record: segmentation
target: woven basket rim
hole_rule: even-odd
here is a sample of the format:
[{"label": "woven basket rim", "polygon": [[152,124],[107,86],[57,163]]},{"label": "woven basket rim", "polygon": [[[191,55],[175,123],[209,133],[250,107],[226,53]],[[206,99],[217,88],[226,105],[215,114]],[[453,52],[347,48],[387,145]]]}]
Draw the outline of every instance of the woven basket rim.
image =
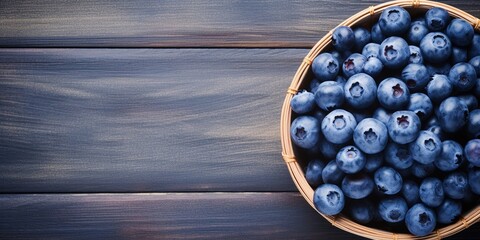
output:
[{"label": "woven basket rim", "polygon": [[[437,229],[429,235],[421,237],[406,233],[395,233],[369,227],[362,225],[351,220],[341,214],[334,216],[328,216],[321,213],[316,209],[313,203],[313,195],[314,191],[307,182],[302,168],[296,158],[293,145],[290,136],[290,129],[292,118],[292,111],[290,106],[290,102],[292,98],[299,90],[303,80],[307,74],[314,58],[329,45],[334,28],[315,44],[303,60],[300,65],[287,91],[282,108],[280,130],[281,134],[282,156],[289,170],[291,177],[300,193],[309,204],[315,210],[334,226],[338,228],[356,235],[373,239],[392,239],[396,240],[409,239],[425,240],[426,239],[441,239],[455,234],[463,230],[476,223],[480,220],[480,205],[470,211],[462,215],[457,222],[441,228]],[[455,7],[442,3],[426,0],[396,0],[372,6],[359,12],[340,23],[338,26],[353,26],[374,17],[378,16],[384,9],[393,6],[401,6],[408,10],[420,9],[425,10],[434,7],[441,7],[448,11],[452,17],[464,19],[472,25],[477,32],[480,32],[480,19],[477,18]]]}]

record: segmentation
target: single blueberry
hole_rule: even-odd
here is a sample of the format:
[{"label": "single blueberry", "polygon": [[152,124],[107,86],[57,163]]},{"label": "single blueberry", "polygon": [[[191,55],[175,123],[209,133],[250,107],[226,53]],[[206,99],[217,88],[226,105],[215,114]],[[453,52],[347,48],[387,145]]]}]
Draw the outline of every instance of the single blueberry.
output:
[{"label": "single blueberry", "polygon": [[416,45],[420,45],[419,44],[423,37],[429,33],[429,29],[427,27],[425,23],[423,23],[423,24],[417,21],[413,22],[412,22],[407,32],[407,36],[406,38],[410,44]]},{"label": "single blueberry", "polygon": [[472,25],[465,20],[458,18],[456,18],[451,21],[447,27],[446,32],[447,35],[450,39],[452,43],[458,46],[464,47],[470,45],[473,39],[474,33],[474,29]]},{"label": "single blueberry", "polygon": [[364,167],[366,163],[366,157],[364,153],[360,151],[357,147],[353,146],[347,146],[340,149],[340,150],[337,154],[336,158],[336,162],[339,168],[344,172],[348,174],[352,174],[360,172]]},{"label": "single blueberry", "polygon": [[469,111],[472,111],[477,109],[478,107],[478,102],[477,97],[471,94],[467,94],[465,95],[459,95],[458,97],[460,101],[464,103],[467,107]]},{"label": "single blueberry", "polygon": [[325,163],[322,161],[318,159],[314,159],[310,161],[309,162],[305,171],[305,177],[307,181],[313,189],[314,189],[319,186],[322,182],[322,173],[324,166],[325,168]]},{"label": "single blueberry", "polygon": [[328,183],[338,185],[341,183],[345,175],[345,174],[338,166],[336,162],[336,160],[332,160],[327,163],[327,165],[323,168],[322,175],[322,179],[324,183]]},{"label": "single blueberry", "polygon": [[353,53],[343,62],[342,67],[342,71],[345,77],[350,77],[358,73],[359,73],[363,72],[363,68],[367,60],[366,57],[359,53]]},{"label": "single blueberry", "polygon": [[462,128],[466,123],[468,119],[469,113],[467,105],[461,101],[458,97],[449,97],[441,102],[436,115],[439,121],[440,126],[441,126],[443,131],[450,133],[456,132]]},{"label": "single blueberry", "polygon": [[413,159],[422,164],[429,164],[434,162],[437,157],[441,154],[442,150],[442,143],[440,139],[437,135],[432,132],[428,131],[421,131],[419,135],[416,140],[409,144],[409,150],[411,154]]},{"label": "single blueberry", "polygon": [[318,87],[321,83],[321,81],[316,78],[315,78],[311,80],[309,86],[309,92],[314,93],[317,91]]},{"label": "single blueberry", "polygon": [[335,144],[330,142],[324,138],[323,137],[319,143],[319,150],[323,157],[327,159],[333,159],[337,156],[336,155],[343,145],[341,144]]},{"label": "single blueberry", "polygon": [[420,202],[419,193],[419,187],[417,183],[415,181],[411,180],[405,180],[402,187],[401,193],[404,198],[409,206],[411,206],[415,204]]},{"label": "single blueberry", "polygon": [[371,42],[371,35],[370,31],[363,27],[357,27],[352,29],[355,37],[355,41],[353,49],[358,52],[361,52],[364,46],[369,43]]},{"label": "single blueberry", "polygon": [[345,198],[343,193],[341,189],[337,186],[333,184],[321,184],[314,192],[313,201],[315,206],[317,210],[324,214],[329,215],[335,215],[341,212],[345,205]]},{"label": "single blueberry", "polygon": [[450,82],[447,76],[439,74],[436,74],[431,77],[430,81],[427,85],[426,90],[428,96],[432,101],[434,103],[439,103],[451,95],[453,90],[453,87]]},{"label": "single blueberry", "polygon": [[470,187],[470,189],[474,194],[479,195],[480,195],[480,168],[471,166],[468,170],[468,180]]},{"label": "single blueberry", "polygon": [[290,104],[292,111],[293,111],[299,114],[304,114],[309,112],[313,110],[315,106],[315,99],[313,93],[309,92],[306,90],[302,90],[295,94],[292,98]]},{"label": "single blueberry", "polygon": [[373,24],[371,30],[371,34],[372,42],[375,43],[380,44],[386,37],[383,33],[378,23],[379,22],[377,22]]},{"label": "single blueberry", "polygon": [[465,146],[464,153],[465,151],[465,156],[468,162],[474,166],[479,167],[480,167],[480,139],[470,139]]},{"label": "single blueberry", "polygon": [[406,169],[412,166],[413,162],[413,158],[411,153],[410,153],[408,145],[398,144],[394,142],[389,142],[385,150],[385,162],[389,164],[391,166],[398,170],[405,169]]},{"label": "single blueberry", "polygon": [[314,101],[320,109],[328,112],[338,108],[342,107],[344,101],[344,90],[342,86],[338,83],[334,81],[325,81],[320,84],[317,90],[314,95]]},{"label": "single blueberry", "polygon": [[390,197],[384,198],[379,201],[379,203],[378,210],[381,217],[384,221],[391,223],[395,223],[403,221],[405,218],[406,213],[408,209],[408,206],[406,202],[402,197],[396,196],[392,196]]},{"label": "single blueberry", "polygon": [[372,116],[374,118],[380,121],[386,125],[384,126],[386,126],[390,117],[392,113],[393,112],[388,111],[385,109],[381,107],[377,107],[379,108],[376,108]]},{"label": "single blueberry", "polygon": [[416,236],[425,236],[431,233],[435,229],[437,220],[436,219],[436,215],[434,211],[428,207],[421,203],[417,203],[408,210],[406,214],[405,221],[407,228],[409,232]]},{"label": "single blueberry", "polygon": [[305,115],[303,115],[296,118],[292,123],[290,132],[291,138],[294,144],[299,147],[304,148],[311,148],[315,146],[320,139],[320,130],[319,128],[320,124],[318,120],[314,117]]},{"label": "single blueberry", "polygon": [[462,62],[468,62],[468,58],[467,49],[465,48],[454,46],[452,48],[452,53],[450,61],[453,65],[454,64]]},{"label": "single blueberry", "polygon": [[448,198],[447,197],[444,201],[436,210],[437,217],[437,221],[442,224],[449,224],[453,223],[458,220],[462,212],[462,205],[460,201],[453,200]]},{"label": "single blueberry", "polygon": [[446,140],[442,142],[442,149],[439,156],[435,159],[434,163],[436,167],[442,171],[452,171],[458,169],[464,161],[463,149],[461,145],[457,142],[452,140]]},{"label": "single blueberry", "polygon": [[366,118],[358,123],[354,131],[353,138],[354,142],[359,149],[365,153],[370,154],[375,154],[381,152],[385,147],[387,143],[388,139],[388,135],[386,126],[380,121],[373,118]]},{"label": "single blueberry", "polygon": [[[410,56],[410,49],[408,44],[403,38],[394,36],[385,39],[380,46],[378,57],[381,60],[385,67],[392,69],[399,69],[404,67],[408,63]],[[423,57],[423,51],[422,54]]]},{"label": "single blueberry", "polygon": [[470,64],[474,67],[475,71],[477,76],[480,77],[480,55],[476,56],[470,59],[468,62]]},{"label": "single blueberry", "polygon": [[390,139],[397,143],[402,144],[406,144],[414,141],[418,137],[421,127],[420,119],[414,112],[410,111],[397,111],[392,114],[388,122],[387,127]]},{"label": "single blueberry", "polygon": [[368,58],[367,59],[363,67],[363,72],[373,77],[377,76],[382,72],[383,68],[383,63],[376,57],[372,56]]},{"label": "single blueberry", "polygon": [[433,162],[428,164],[422,164],[417,161],[414,161],[411,167],[409,168],[412,175],[420,179],[422,179],[433,174],[434,173],[436,168]]},{"label": "single blueberry", "polygon": [[359,73],[350,77],[345,84],[344,89],[345,99],[349,105],[357,109],[364,109],[370,107],[375,101],[377,93],[377,86],[375,80],[370,76],[364,73]]},{"label": "single blueberry", "polygon": [[375,209],[376,209],[373,204],[369,199],[362,199],[358,200],[353,200],[349,202],[348,207],[348,212],[352,219],[357,222],[362,224],[366,224],[370,222],[374,219],[375,215]]},{"label": "single blueberry", "polygon": [[368,196],[373,191],[374,187],[374,183],[372,179],[369,175],[360,173],[361,174],[347,174],[342,181],[341,188],[345,196],[352,199],[362,199]]},{"label": "single blueberry", "polygon": [[407,106],[409,102],[410,98],[410,92],[407,86],[404,82],[397,78],[392,77],[388,77],[379,83],[377,91],[377,98],[379,102],[385,109],[392,110],[399,110]]},{"label": "single blueberry", "polygon": [[419,47],[413,45],[409,45],[410,52],[409,63],[423,64],[423,57],[421,51]]},{"label": "single blueberry", "polygon": [[346,26],[340,26],[336,28],[335,29],[332,34],[332,44],[335,49],[340,52],[350,51],[349,50],[354,46],[355,42],[355,35],[353,31],[350,27]]},{"label": "single blueberry", "polygon": [[470,59],[476,56],[480,55],[480,34],[476,33],[477,34],[474,34],[472,41],[469,48],[468,49],[468,55]]},{"label": "single blueberry", "polygon": [[377,57],[378,59],[379,48],[380,50],[380,46],[378,43],[374,43],[373,42],[366,44],[363,48],[361,53],[367,58],[367,59],[371,57]]},{"label": "single blueberry", "polygon": [[430,207],[437,207],[443,202],[445,195],[442,183],[442,181],[437,178],[433,177],[427,177],[421,182],[419,190],[419,194],[421,201],[425,204]]},{"label": "single blueberry", "polygon": [[466,173],[458,171],[456,171],[447,175],[443,181],[443,188],[446,196],[450,198],[459,200],[464,198],[466,191],[468,191],[469,187],[468,181],[468,177]]},{"label": "single blueberry", "polygon": [[410,15],[408,11],[401,7],[396,6],[392,6],[387,8],[383,10],[378,20],[379,27],[384,35],[389,36],[401,36],[408,31],[409,27],[411,23],[411,19]]},{"label": "single blueberry", "polygon": [[427,26],[430,31],[441,31],[445,29],[448,25],[450,21],[450,17],[448,12],[444,9],[439,7],[433,7],[428,10],[425,14],[425,21]]},{"label": "single blueberry", "polygon": [[414,92],[417,91],[423,90],[427,84],[428,84],[430,79],[430,75],[427,69],[423,64],[411,63],[410,62],[402,71],[402,79],[406,84],[410,90]]},{"label": "single blueberry", "polygon": [[476,83],[477,77],[475,69],[471,64],[462,62],[454,65],[450,70],[448,75],[450,82],[456,90],[463,92],[471,90],[475,85]]},{"label": "single blueberry", "polygon": [[384,194],[389,195],[393,195],[397,193],[401,190],[403,184],[403,180],[401,175],[394,169],[393,168],[384,166],[376,170],[374,174],[374,181],[378,191]]},{"label": "single blueberry", "polygon": [[341,109],[335,109],[326,116],[323,120],[321,124],[321,130],[325,138],[330,142],[336,144],[341,144],[346,143],[351,140],[353,136],[353,132],[357,124],[357,123],[353,115],[349,112],[345,110]]},{"label": "single blueberry", "polygon": [[452,45],[449,38],[444,34],[440,32],[430,32],[422,39],[419,46],[421,50],[424,59],[431,63],[438,64],[442,63],[448,60],[452,52]]},{"label": "single blueberry", "polygon": [[384,159],[384,153],[382,152],[375,154],[367,154],[366,157],[366,163],[364,167],[365,172],[369,173],[373,173],[374,172],[383,165]]},{"label": "single blueberry", "polygon": [[408,110],[413,112],[416,113],[420,120],[424,121],[430,118],[433,111],[433,105],[430,99],[426,94],[422,93],[414,93],[410,95],[410,100],[407,109]]},{"label": "single blueberry", "polygon": [[315,57],[312,63],[312,70],[316,78],[321,81],[321,82],[330,80],[334,80],[339,72],[341,67],[338,60],[331,54],[329,53],[322,53]]},{"label": "single blueberry", "polygon": [[469,135],[474,137],[476,138],[480,137],[480,109],[475,109],[469,113],[469,117],[467,123],[466,122],[467,127],[467,131]]}]

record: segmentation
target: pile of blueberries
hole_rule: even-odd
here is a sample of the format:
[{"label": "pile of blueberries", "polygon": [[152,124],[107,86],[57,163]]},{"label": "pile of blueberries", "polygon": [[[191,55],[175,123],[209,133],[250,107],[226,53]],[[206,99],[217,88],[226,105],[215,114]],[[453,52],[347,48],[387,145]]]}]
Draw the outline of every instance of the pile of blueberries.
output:
[{"label": "pile of blueberries", "polygon": [[385,9],[371,28],[339,26],[332,32],[332,48],[318,55],[312,63],[312,79],[291,99],[291,108],[294,113],[290,133],[296,152],[305,161],[305,178],[314,190],[314,205],[322,214],[333,215],[341,213],[360,223],[398,232],[409,232],[417,236],[426,236],[435,229],[458,221],[461,215],[479,204],[480,186],[480,112],[477,105],[480,97],[480,36],[467,21],[451,17],[447,11],[441,8],[431,8],[423,15],[413,18],[408,11],[401,7],[394,6]]}]

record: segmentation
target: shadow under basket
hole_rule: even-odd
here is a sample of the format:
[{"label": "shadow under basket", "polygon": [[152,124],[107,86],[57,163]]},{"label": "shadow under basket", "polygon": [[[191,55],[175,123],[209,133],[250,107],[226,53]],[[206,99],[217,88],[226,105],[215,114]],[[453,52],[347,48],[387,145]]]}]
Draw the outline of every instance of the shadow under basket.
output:
[{"label": "shadow under basket", "polygon": [[[304,59],[297,71],[288,89],[283,105],[281,115],[281,133],[282,155],[285,162],[289,170],[291,176],[299,191],[308,203],[318,212],[313,203],[314,189],[307,183],[304,173],[305,162],[298,153],[292,143],[290,136],[290,130],[293,114],[290,105],[291,98],[301,89],[305,88],[312,79],[311,65],[315,57],[321,53],[332,49],[331,40],[333,29],[320,40],[315,45]],[[319,212],[322,216],[334,226],[345,231],[364,237],[374,239],[392,239],[396,240],[405,239],[441,239],[455,234],[463,230],[476,223],[480,218],[480,207],[478,205],[468,212],[463,214],[458,221],[450,225],[435,229],[432,233],[426,236],[419,237],[406,233],[397,233],[366,226],[355,222],[342,214],[331,216],[325,215]],[[480,19],[449,5],[432,1],[406,0],[396,0],[373,6],[361,11],[342,22],[338,26],[347,26],[351,27],[360,26],[369,27],[376,21],[383,10],[392,6],[399,6],[405,8],[413,18],[422,15],[429,9],[433,7],[440,7],[448,11],[451,17],[463,19],[470,23],[478,34],[480,30]]]}]

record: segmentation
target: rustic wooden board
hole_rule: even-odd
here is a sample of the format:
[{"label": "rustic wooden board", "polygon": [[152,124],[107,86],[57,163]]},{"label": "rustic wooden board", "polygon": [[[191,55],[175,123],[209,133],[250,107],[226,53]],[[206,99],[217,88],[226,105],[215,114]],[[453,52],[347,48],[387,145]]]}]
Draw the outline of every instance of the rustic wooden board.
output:
[{"label": "rustic wooden board", "polygon": [[296,49],[1,49],[0,54],[0,169],[0,192],[123,192],[208,191],[296,191],[281,156],[280,133],[280,113],[286,91],[297,68],[307,51]]},{"label": "rustic wooden board", "polygon": [[[331,239],[361,239],[334,227],[313,210],[298,193],[170,193],[165,194],[28,194],[0,195],[0,239],[7,239],[202,239],[321,239],[327,237]],[[469,229],[448,239],[473,239],[480,229],[477,223]]]},{"label": "rustic wooden board", "polygon": [[[255,1],[257,0],[241,1],[192,0],[187,1],[167,0],[162,1],[150,0],[129,1],[97,0],[78,1],[74,0],[54,0],[42,1],[27,0],[23,1],[0,1],[0,47],[175,47],[311,47],[326,33],[348,17],[370,6],[385,2],[381,0],[354,1],[316,0],[299,1],[281,0]],[[475,16],[480,16],[480,1],[466,1],[444,0],[443,2],[465,10]]]}]

